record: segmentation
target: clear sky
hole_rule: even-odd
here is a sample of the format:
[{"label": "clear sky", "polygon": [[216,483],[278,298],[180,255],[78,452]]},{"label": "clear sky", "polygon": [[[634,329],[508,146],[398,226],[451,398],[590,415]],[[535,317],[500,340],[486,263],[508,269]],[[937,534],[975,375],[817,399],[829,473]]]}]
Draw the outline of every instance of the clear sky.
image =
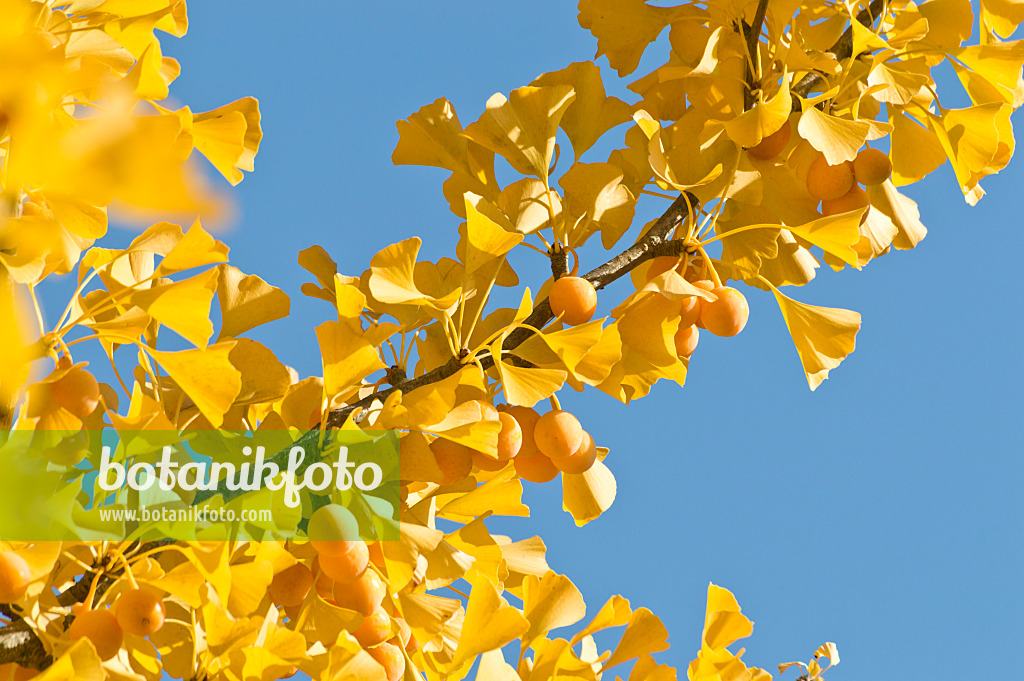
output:
[{"label": "clear sky", "polygon": [[[738,338],[701,340],[685,388],[660,384],[648,398],[626,408],[596,390],[562,399],[610,454],[607,462],[619,480],[618,501],[603,517],[581,529],[561,510],[559,485],[526,485],[535,517],[497,525],[516,538],[541,534],[549,546],[549,563],[580,586],[592,613],[615,592],[653,610],[666,623],[673,647],[659,658],[684,670],[698,648],[707,582],[729,587],[756,625],[744,659],[776,673],[775,663],[807,658],[824,640],[837,641],[843,662],[827,676],[835,681],[869,678],[965,679],[1010,662],[1024,639],[1024,536],[1021,331],[1021,278],[1012,255],[1024,249],[1019,206],[1024,170],[1019,158],[1003,174],[982,183],[989,195],[974,209],[964,203],[948,166],[906,192],[919,202],[929,235],[915,251],[888,254],[859,272],[820,270],[817,280],[794,294],[803,302],[859,310],[864,320],[856,351],[815,394],[810,392],[780,314],[770,295],[750,290],[751,322]],[[575,3],[523,0],[513,3],[396,1],[385,3],[192,2],[188,37],[163,39],[164,53],[181,60],[183,73],[171,94],[200,111],[249,94],[260,99],[265,137],[253,173],[234,192],[239,208],[235,226],[225,234],[233,264],[288,291],[293,315],[255,334],[304,376],[321,372],[313,327],[329,317],[329,307],[298,293],[308,275],[297,266],[296,252],[316,243],[328,250],[344,274],[360,274],[376,251],[413,234],[424,239],[423,258],[452,254],[459,224],[440,195],[443,171],[390,165],[397,134],[394,123],[442,95],[452,100],[464,125],[478,118],[488,96],[527,84],[537,75],[594,56],[596,41],[576,23]],[[626,99],[627,93],[601,58],[609,91]],[[535,292],[545,275],[539,266],[522,276]],[[584,251],[584,267],[596,265],[602,252]],[[657,202],[645,204],[645,221],[659,213]],[[126,232],[112,235],[108,247],[131,239]]]}]

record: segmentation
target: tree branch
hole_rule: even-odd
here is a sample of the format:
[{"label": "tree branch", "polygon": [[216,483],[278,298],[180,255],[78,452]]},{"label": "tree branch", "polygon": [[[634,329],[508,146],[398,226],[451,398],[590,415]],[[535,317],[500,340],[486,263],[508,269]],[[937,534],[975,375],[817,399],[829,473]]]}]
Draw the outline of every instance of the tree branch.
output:
[{"label": "tree branch", "polygon": [[[667,240],[670,234],[699,204],[698,198],[687,192],[676,199],[643,237],[623,252],[583,276],[599,290],[621,277],[648,259],[660,255],[679,255],[683,248],[683,240]],[[376,400],[383,401],[396,390],[401,389],[404,394],[416,389],[445,379],[455,374],[463,367],[464,358],[453,358],[443,365],[397,386],[381,389],[351,404],[331,411],[326,421],[327,428],[340,428],[351,414],[357,423],[366,417],[358,411],[368,407]],[[555,318],[545,298],[536,304],[530,315],[524,320],[524,324],[536,328],[541,328]],[[527,340],[534,332],[520,326],[508,335],[502,350],[512,350]],[[485,370],[493,366],[493,358],[488,357],[480,361]],[[555,270],[554,259],[551,266]]]},{"label": "tree branch", "polygon": [[744,93],[744,109],[749,110],[755,102],[754,91],[755,80],[757,76],[754,69],[759,61],[759,40],[765,18],[768,0],[759,0],[752,25],[746,28],[745,40],[747,53],[749,57],[749,61],[747,65],[746,86]]},{"label": "tree branch", "polygon": [[[853,51],[853,29],[851,25],[840,37],[829,51],[833,54],[840,63],[850,57]],[[817,73],[808,73],[790,89],[794,95],[806,96],[812,89],[825,82],[824,77]],[[872,26],[875,19],[884,8],[884,0],[872,0],[869,6],[858,14],[857,21],[866,26]]]}]

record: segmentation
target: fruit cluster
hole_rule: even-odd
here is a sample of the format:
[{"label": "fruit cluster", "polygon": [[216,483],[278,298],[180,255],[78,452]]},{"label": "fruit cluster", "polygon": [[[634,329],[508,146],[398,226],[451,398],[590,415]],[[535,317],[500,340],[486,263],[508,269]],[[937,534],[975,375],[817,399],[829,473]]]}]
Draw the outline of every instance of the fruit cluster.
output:
[{"label": "fruit cluster", "polygon": [[429,447],[443,475],[441,484],[453,484],[467,478],[475,468],[486,471],[502,470],[511,460],[519,477],[534,482],[548,482],[561,472],[573,474],[585,473],[597,461],[597,447],[591,435],[584,430],[577,418],[565,410],[555,409],[542,415],[532,408],[514,405],[501,405],[497,409],[481,402],[485,420],[498,420],[501,425],[495,458],[464,445],[441,438],[435,439]]},{"label": "fruit cluster", "polygon": [[405,673],[405,652],[414,652],[419,645],[405,620],[397,616],[387,596],[387,586],[378,571],[385,566],[379,542],[369,546],[359,535],[358,524],[351,512],[337,504],[329,504],[316,510],[310,518],[307,532],[311,539],[309,543],[318,553],[309,566],[300,562],[276,574],[269,588],[270,598],[292,618],[297,618],[302,605],[313,589],[324,600],[332,605],[357,612],[364,617],[361,624],[350,633],[385,670],[389,681],[396,681]]},{"label": "fruit cluster", "polygon": [[146,637],[158,631],[163,625],[165,618],[165,606],[162,596],[154,590],[146,587],[131,589],[121,594],[110,609],[88,609],[83,605],[76,606],[75,617],[68,629],[68,635],[73,640],[84,638],[90,639],[101,660],[109,660],[117,655],[122,646],[125,634]]},{"label": "fruit cluster", "polygon": [[[68,636],[72,641],[85,637],[91,641],[101,659],[108,660],[116,656],[122,645],[125,634],[143,637],[153,634],[163,626],[165,615],[165,608],[162,596],[156,591],[147,587],[139,587],[133,583],[133,587],[122,593],[109,609],[88,607],[79,603],[74,610],[74,618],[67,630]],[[26,593],[30,580],[30,567],[24,559],[13,551],[0,551],[0,602],[11,603],[20,600]],[[24,676],[15,678],[30,678]]]},{"label": "fruit cluster", "polygon": [[[829,164],[824,156],[816,152],[806,171],[806,187],[809,194],[820,202],[821,215],[828,216],[869,207],[868,195],[860,185],[870,186],[882,184],[891,176],[892,164],[887,154],[878,149],[866,148],[859,151],[854,160],[833,165]],[[762,161],[769,161],[779,156],[788,145],[792,136],[791,126],[788,122],[776,132],[766,137],[757,145],[746,150],[749,156]]]},{"label": "fruit cluster", "polygon": [[686,296],[680,304],[680,319],[677,333],[674,338],[676,353],[680,359],[689,359],[698,345],[700,329],[704,329],[717,336],[725,337],[735,336],[743,330],[749,318],[749,305],[741,292],[732,287],[715,285],[711,280],[701,279],[698,271],[688,266],[685,273],[679,272],[683,266],[680,258],[669,256],[661,256],[653,259],[646,272],[646,277],[648,281],[670,270],[676,270],[696,287],[714,294],[716,300],[706,300],[698,296]]}]

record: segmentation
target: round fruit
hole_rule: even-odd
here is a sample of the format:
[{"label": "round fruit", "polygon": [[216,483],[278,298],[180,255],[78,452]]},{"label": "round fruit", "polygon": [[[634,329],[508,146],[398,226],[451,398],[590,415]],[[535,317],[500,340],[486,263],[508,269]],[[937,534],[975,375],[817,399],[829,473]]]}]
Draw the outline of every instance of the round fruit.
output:
[{"label": "round fruit", "polygon": [[391,629],[391,618],[383,608],[379,607],[366,617],[360,625],[353,633],[357,641],[364,647],[374,646],[388,640]]},{"label": "round fruit", "polygon": [[874,185],[881,184],[890,177],[892,170],[892,164],[887,154],[877,149],[867,148],[859,151],[853,163],[856,181],[865,185]]},{"label": "round fruit", "polygon": [[749,307],[745,298],[738,290],[725,286],[714,288],[712,292],[717,296],[717,300],[709,302],[705,301],[702,307],[701,321],[706,329],[715,335],[725,337],[736,336],[744,327],[749,317]]},{"label": "round fruit", "polygon": [[119,597],[114,608],[117,622],[123,632],[134,635],[143,637],[151,635],[161,628],[165,619],[165,607],[162,597],[155,591],[145,588],[140,588],[127,591]]},{"label": "round fruit", "polygon": [[387,677],[387,681],[398,681],[404,674],[406,662],[402,651],[398,646],[386,642],[372,648],[366,650],[377,662],[383,666]]},{"label": "round fruit", "polygon": [[[700,314],[704,306],[710,302],[702,298],[697,298],[698,302],[696,306],[697,312],[697,318],[693,323],[699,328],[704,328]],[[692,283],[694,286],[709,292],[713,290],[715,286],[713,282],[709,280],[699,280]]]},{"label": "round fruit", "polygon": [[777,156],[786,146],[789,142],[791,137],[791,128],[788,120],[779,130],[763,138],[761,142],[755,146],[747,149],[748,155],[760,160],[768,160]]},{"label": "round fruit", "polygon": [[94,412],[98,404],[100,396],[99,385],[90,372],[80,368],[71,370],[59,379],[50,384],[51,393],[56,403],[82,420]]},{"label": "round fruit", "polygon": [[381,604],[386,593],[386,587],[380,576],[373,570],[366,570],[360,578],[348,584],[334,584],[334,602],[340,607],[356,611],[368,618]]},{"label": "round fruit", "polygon": [[354,516],[349,510],[338,504],[328,504],[317,509],[309,519],[307,527],[307,535],[310,539],[310,543],[319,554],[325,555],[340,554],[349,550],[348,543],[360,538],[358,523]]},{"label": "round fruit", "polygon": [[553,459],[551,463],[564,473],[577,474],[582,474],[591,468],[597,459],[597,447],[591,435],[584,430],[583,437],[583,441],[579,449],[571,456],[560,459]]},{"label": "round fruit", "polygon": [[516,457],[513,461],[517,474],[520,478],[537,483],[542,483],[550,481],[558,475],[559,471],[550,458],[541,453],[531,457]]},{"label": "round fruit", "polygon": [[541,416],[536,425],[534,433],[535,440],[540,452],[552,459],[570,456],[579,448],[583,438],[583,430],[578,420],[569,412],[562,410],[552,410]]},{"label": "round fruit", "polygon": [[501,430],[498,437],[497,455],[499,460],[506,461],[516,456],[521,449],[523,441],[523,432],[517,420],[511,415],[507,413],[500,413],[499,418],[501,425]]},{"label": "round fruit", "polygon": [[697,346],[699,338],[699,330],[694,324],[684,327],[681,326],[674,337],[676,353],[680,358],[689,358],[695,350]]},{"label": "round fruit", "polygon": [[826,216],[834,215],[850,211],[862,209],[869,206],[869,199],[866,191],[857,185],[854,185],[849,192],[839,198],[829,201],[823,201],[821,205],[822,214]]},{"label": "round fruit", "polygon": [[283,607],[298,607],[303,601],[315,582],[312,573],[308,567],[300,562],[274,575],[269,588],[269,594],[276,605]]},{"label": "round fruit", "polygon": [[439,437],[429,445],[437,463],[443,474],[441,484],[448,485],[461,481],[471,474],[473,462],[473,450],[463,445]]},{"label": "round fruit", "polygon": [[1,551],[0,556],[0,603],[11,603],[19,600],[24,596],[31,578],[29,565],[19,554],[9,551]]},{"label": "round fruit", "polygon": [[336,583],[346,583],[354,581],[360,577],[367,568],[369,561],[369,551],[365,541],[358,539],[353,541],[343,542],[337,542],[335,548],[339,545],[345,545],[344,550],[331,554],[320,554],[319,559],[319,566],[323,573]]},{"label": "round fruit", "polygon": [[815,198],[819,200],[830,200],[838,198],[848,192],[854,183],[854,175],[849,163],[841,163],[837,165],[829,165],[824,156],[819,156],[811,165],[808,171],[806,183],[808,192]]},{"label": "round fruit", "polygon": [[573,326],[585,323],[591,320],[596,310],[597,299],[595,287],[588,281],[581,277],[563,276],[555,281],[551,288],[548,299],[552,311],[556,316],[561,314],[561,322]]},{"label": "round fruit", "polygon": [[518,459],[532,456],[538,453],[538,449],[535,440],[534,434],[537,421],[540,419],[540,414],[532,408],[515,405],[506,405],[502,410],[510,415],[516,420],[520,427],[522,438],[521,446],[517,455]]},{"label": "round fruit", "polygon": [[314,578],[314,588],[319,595],[325,600],[333,602],[334,598],[334,581],[321,569],[318,556],[313,559],[311,567],[311,572]]},{"label": "round fruit", "polygon": [[72,641],[84,637],[89,639],[93,644],[100,659],[106,661],[117,655],[123,642],[123,633],[115,616],[107,610],[89,610],[77,615],[68,630],[68,634]]},{"label": "round fruit", "polygon": [[689,296],[682,299],[680,313],[681,317],[680,322],[680,327],[685,327],[690,326],[696,322],[699,318],[702,299],[697,296]]}]

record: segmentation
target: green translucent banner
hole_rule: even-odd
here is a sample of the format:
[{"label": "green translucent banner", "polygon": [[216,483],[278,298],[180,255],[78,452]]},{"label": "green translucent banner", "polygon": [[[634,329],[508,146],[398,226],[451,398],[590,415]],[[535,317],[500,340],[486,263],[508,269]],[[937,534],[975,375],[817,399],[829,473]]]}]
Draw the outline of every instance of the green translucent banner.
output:
[{"label": "green translucent banner", "polygon": [[355,519],[360,537],[366,541],[398,539],[399,449],[397,434],[385,431],[268,431],[246,432],[211,430],[183,431],[118,431],[111,428],[100,431],[11,431],[0,434],[0,539],[10,541],[188,540],[283,540],[295,537],[324,541],[339,539],[330,529],[314,528],[309,536],[307,521],[315,510],[330,503],[346,507]]}]

